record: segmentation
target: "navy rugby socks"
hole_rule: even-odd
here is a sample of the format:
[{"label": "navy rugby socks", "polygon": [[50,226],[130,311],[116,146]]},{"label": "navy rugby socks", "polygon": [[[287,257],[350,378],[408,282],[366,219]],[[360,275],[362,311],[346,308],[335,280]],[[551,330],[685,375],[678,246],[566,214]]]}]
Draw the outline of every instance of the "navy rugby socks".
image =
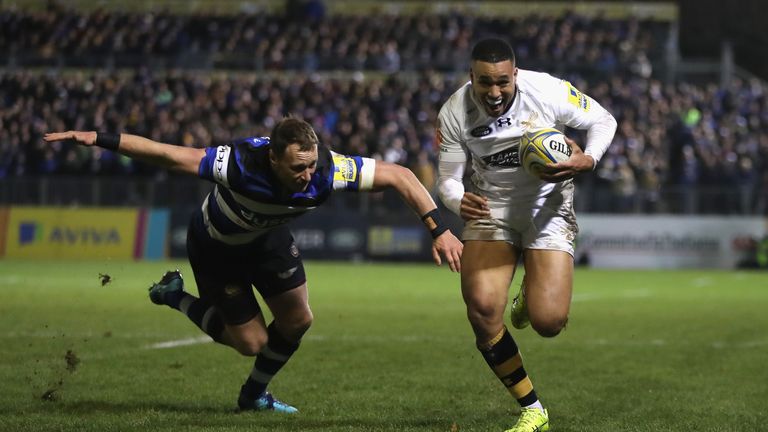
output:
[{"label": "navy rugby socks", "polygon": [[261,396],[266,390],[269,383],[274,376],[288,361],[292,355],[299,347],[299,342],[291,342],[278,333],[273,321],[267,328],[268,339],[267,343],[262,349],[257,356],[252,370],[250,375],[242,387],[241,394],[250,399],[255,399]]},{"label": "navy rugby socks", "polygon": [[210,304],[205,300],[196,297],[186,292],[180,292],[180,298],[175,306],[168,302],[169,306],[173,307],[183,313],[199,328],[217,342],[221,342],[222,336],[224,329],[224,323],[215,307]]}]

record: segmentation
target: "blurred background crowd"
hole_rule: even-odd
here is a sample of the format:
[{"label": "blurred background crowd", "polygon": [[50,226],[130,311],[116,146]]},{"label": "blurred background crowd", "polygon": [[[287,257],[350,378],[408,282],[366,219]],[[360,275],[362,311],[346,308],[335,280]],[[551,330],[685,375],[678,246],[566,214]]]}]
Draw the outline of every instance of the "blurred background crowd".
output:
[{"label": "blurred background crowd", "polygon": [[[435,181],[434,124],[440,106],[468,77],[468,55],[474,40],[499,35],[514,44],[520,68],[546,71],[569,80],[612,112],[620,123],[615,140],[593,175],[578,179],[591,198],[588,211],[603,212],[768,213],[768,96],[765,82],[754,77],[676,79],[668,73],[674,47],[674,23],[662,20],[581,15],[571,12],[558,16],[487,17],[453,13],[420,15],[388,14],[362,16],[329,14],[321,2],[293,2],[291,14],[255,10],[233,15],[185,14],[166,12],[80,11],[53,4],[41,10],[0,9],[0,179],[48,176],[162,176],[157,170],[106,151],[92,151],[64,143],[46,145],[40,138],[45,131],[74,129],[123,131],[174,144],[198,147],[213,145],[239,136],[268,135],[272,124],[288,113],[302,117],[314,124],[323,142],[338,152],[371,156],[411,167],[431,191]],[[583,142],[583,134],[567,132]]]}]

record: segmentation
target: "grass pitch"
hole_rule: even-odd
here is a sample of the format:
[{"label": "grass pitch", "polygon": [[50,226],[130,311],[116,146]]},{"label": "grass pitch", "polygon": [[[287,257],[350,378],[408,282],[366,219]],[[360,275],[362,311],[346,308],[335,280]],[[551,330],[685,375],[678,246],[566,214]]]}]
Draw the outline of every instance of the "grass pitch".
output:
[{"label": "grass pitch", "polygon": [[[476,352],[460,295],[457,275],[426,265],[360,265],[308,262],[309,286],[315,321],[301,348],[270,387],[277,396],[301,409],[298,416],[233,412],[239,387],[253,363],[228,348],[200,341],[200,332],[178,312],[149,303],[145,289],[168,268],[180,267],[190,285],[194,285],[186,262],[143,263],[125,262],[33,262],[0,260],[0,431],[501,431],[514,424],[518,408]],[[530,330],[513,332],[538,393],[550,411],[553,431],[710,431],[767,430],[768,414],[768,273],[699,271],[602,271],[578,269],[569,328],[555,339],[541,339]],[[108,274],[113,280],[103,285],[99,273]]]}]

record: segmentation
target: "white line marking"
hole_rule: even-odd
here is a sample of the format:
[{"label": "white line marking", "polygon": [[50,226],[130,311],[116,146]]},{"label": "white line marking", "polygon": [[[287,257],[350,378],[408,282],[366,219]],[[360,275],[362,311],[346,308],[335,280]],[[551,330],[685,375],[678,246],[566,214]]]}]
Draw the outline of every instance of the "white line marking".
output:
[{"label": "white line marking", "polygon": [[714,282],[713,278],[706,276],[702,277],[699,277],[691,281],[691,285],[698,288],[703,287],[710,286],[714,284]]},{"label": "white line marking", "polygon": [[574,293],[572,297],[572,302],[588,301],[597,299],[610,298],[633,299],[647,298],[652,296],[651,291],[647,289],[636,289],[632,290],[611,291],[607,293],[585,292]]},{"label": "white line marking", "polygon": [[572,302],[587,301],[595,299],[598,299],[604,297],[600,294],[596,293],[575,293],[572,297]]},{"label": "white line marking", "polygon": [[189,338],[169,341],[156,343],[149,345],[145,346],[145,349],[165,349],[178,347],[183,346],[187,346],[214,342],[209,336],[198,336],[200,337]]},{"label": "white line marking", "polygon": [[[723,341],[714,341],[707,343],[696,343],[685,340],[670,340],[658,338],[642,340],[614,340],[603,338],[596,338],[592,339],[564,340],[559,342],[566,345],[587,345],[609,347],[671,347],[708,346],[715,349],[757,349],[761,350],[768,346],[768,339],[737,342]],[[369,335],[347,334],[310,334],[304,337],[305,341],[328,343],[349,342],[358,343],[362,342],[371,343],[395,342],[410,343],[436,342],[441,343],[464,343],[459,339],[452,337],[442,337],[430,334],[404,335]],[[206,335],[173,340],[144,345],[142,349],[165,349],[211,343],[212,339]],[[75,337],[71,334],[58,334],[51,332],[8,332],[0,335],[0,339],[5,338],[48,338],[61,336],[63,339]],[[126,338],[135,338],[148,337],[144,334],[121,334],[117,335]],[[90,338],[95,337],[91,332],[76,337],[86,336]],[[98,355],[99,359],[105,355]],[[81,358],[91,357],[87,355]]]},{"label": "white line marking", "polygon": [[15,285],[20,284],[21,280],[22,279],[18,276],[14,275],[6,275],[8,276],[0,277],[0,285]]}]

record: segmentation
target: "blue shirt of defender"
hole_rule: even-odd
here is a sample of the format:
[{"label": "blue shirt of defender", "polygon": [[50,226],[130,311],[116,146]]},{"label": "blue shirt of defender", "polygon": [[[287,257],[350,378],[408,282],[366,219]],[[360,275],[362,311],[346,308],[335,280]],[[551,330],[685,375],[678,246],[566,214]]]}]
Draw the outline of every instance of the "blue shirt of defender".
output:
[{"label": "blue shirt of defender", "polygon": [[371,189],[376,161],[369,158],[341,155],[319,145],[317,168],[305,190],[301,192],[289,192],[282,186],[270,167],[269,155],[270,141],[268,137],[249,137],[236,140],[226,145],[207,148],[198,170],[200,177],[216,183],[214,190],[207,196],[202,206],[202,226],[195,227],[197,232],[204,231],[209,237],[228,244],[243,244],[251,241],[274,227],[282,225],[324,203],[334,189],[355,191]]}]

